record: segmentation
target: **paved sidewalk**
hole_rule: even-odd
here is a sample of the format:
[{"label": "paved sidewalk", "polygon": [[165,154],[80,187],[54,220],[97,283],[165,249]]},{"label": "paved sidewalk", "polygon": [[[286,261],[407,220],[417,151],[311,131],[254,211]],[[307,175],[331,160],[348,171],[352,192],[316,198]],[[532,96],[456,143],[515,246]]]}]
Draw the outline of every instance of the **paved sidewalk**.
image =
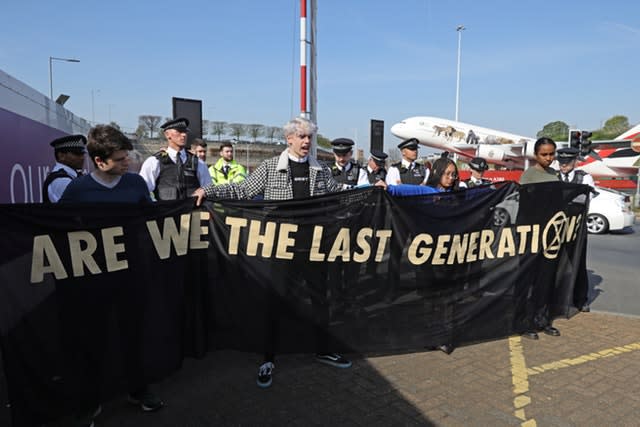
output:
[{"label": "paved sidewalk", "polygon": [[[212,353],[203,360],[186,360],[184,369],[153,388],[168,404],[159,413],[145,414],[126,403],[124,396],[106,404],[96,423],[96,427],[155,426],[173,427],[281,425],[348,425],[379,426],[402,425],[471,426],[577,426],[594,425],[639,426],[640,419],[640,319],[592,312],[579,314],[570,320],[559,320],[553,323],[562,331],[562,337],[551,337],[541,334],[539,342],[517,337],[459,348],[449,356],[437,351],[368,358],[354,361],[352,369],[342,370],[318,364],[308,355],[282,356],[277,360],[273,386],[265,391],[254,384],[259,358],[255,355],[228,351]],[[0,421],[7,420],[5,412]]]}]

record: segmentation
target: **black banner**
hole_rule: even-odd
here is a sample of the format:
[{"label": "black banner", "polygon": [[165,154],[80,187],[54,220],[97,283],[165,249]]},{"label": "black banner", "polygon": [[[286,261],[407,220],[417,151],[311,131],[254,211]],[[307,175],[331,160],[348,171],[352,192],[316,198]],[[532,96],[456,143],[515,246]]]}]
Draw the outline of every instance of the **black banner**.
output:
[{"label": "black banner", "polygon": [[361,354],[419,351],[443,344],[455,346],[499,338],[546,326],[554,317],[574,315],[587,286],[584,255],[589,186],[553,183],[522,186],[508,183],[451,193],[393,198],[377,187],[306,199],[276,202],[223,200],[194,210],[192,200],[140,205],[5,205],[0,207],[2,238],[0,245],[0,341],[15,426],[43,423],[162,378],[179,369],[184,356],[199,357],[216,347],[268,353],[333,351]]}]

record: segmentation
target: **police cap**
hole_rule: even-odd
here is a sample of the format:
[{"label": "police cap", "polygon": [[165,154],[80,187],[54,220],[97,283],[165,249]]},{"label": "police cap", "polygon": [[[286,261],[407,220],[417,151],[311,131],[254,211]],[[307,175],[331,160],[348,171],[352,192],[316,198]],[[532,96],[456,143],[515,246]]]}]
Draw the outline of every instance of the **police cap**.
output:
[{"label": "police cap", "polygon": [[78,135],[70,135],[58,138],[50,142],[50,144],[54,149],[55,151],[70,152],[85,152],[85,147],[87,143],[87,140],[85,136],[77,134]]},{"label": "police cap", "polygon": [[418,147],[419,143],[417,139],[415,138],[412,138],[405,140],[398,144],[397,147],[402,150],[406,148],[412,150],[416,150]]},{"label": "police cap", "polygon": [[558,162],[564,164],[568,163],[576,159],[580,152],[577,148],[570,147],[566,147],[557,150],[556,155]]},{"label": "police cap", "polygon": [[370,155],[376,164],[380,165],[384,165],[388,155],[382,151],[373,149],[375,150],[371,150]]},{"label": "police cap", "polygon": [[334,153],[339,154],[346,154],[351,151],[354,144],[353,140],[346,138],[338,138],[331,141],[332,148]]},{"label": "police cap", "polygon": [[485,171],[488,169],[488,165],[485,159],[480,157],[474,157],[469,163],[469,167],[474,170],[480,172]]},{"label": "police cap", "polygon": [[181,132],[188,132],[189,121],[187,118],[179,117],[181,118],[176,118],[168,121],[159,127],[164,131],[171,129],[175,129]]}]

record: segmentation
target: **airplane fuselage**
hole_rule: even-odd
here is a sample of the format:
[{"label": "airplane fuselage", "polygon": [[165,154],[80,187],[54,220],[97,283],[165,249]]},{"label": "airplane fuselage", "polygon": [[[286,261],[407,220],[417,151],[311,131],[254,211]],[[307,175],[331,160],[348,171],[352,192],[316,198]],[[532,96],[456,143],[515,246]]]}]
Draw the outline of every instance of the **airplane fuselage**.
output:
[{"label": "airplane fuselage", "polygon": [[[482,157],[490,163],[497,164],[512,169],[525,169],[528,160],[534,159],[534,149],[535,139],[511,133],[446,119],[428,116],[416,116],[401,121],[393,125],[391,129],[392,134],[402,139],[416,138],[422,145],[458,154],[469,158],[477,156]],[[599,151],[603,160],[596,160],[591,157],[577,166],[594,176],[613,177],[636,175],[640,161],[640,153],[636,153],[631,150],[622,151],[618,149],[604,149]],[[635,137],[640,130],[640,124],[616,139],[623,140],[630,135]],[[557,141],[558,148],[565,147],[569,143],[565,141]]]}]

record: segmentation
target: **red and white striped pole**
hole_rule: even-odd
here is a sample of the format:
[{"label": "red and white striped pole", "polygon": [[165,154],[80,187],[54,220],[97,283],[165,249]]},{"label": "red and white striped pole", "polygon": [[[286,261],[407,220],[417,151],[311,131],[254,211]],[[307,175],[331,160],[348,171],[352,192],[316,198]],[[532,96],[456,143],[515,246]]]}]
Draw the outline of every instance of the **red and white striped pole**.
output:
[{"label": "red and white striped pole", "polygon": [[307,101],[307,42],[307,0],[300,0],[300,86],[300,105],[301,117],[308,118]]}]

